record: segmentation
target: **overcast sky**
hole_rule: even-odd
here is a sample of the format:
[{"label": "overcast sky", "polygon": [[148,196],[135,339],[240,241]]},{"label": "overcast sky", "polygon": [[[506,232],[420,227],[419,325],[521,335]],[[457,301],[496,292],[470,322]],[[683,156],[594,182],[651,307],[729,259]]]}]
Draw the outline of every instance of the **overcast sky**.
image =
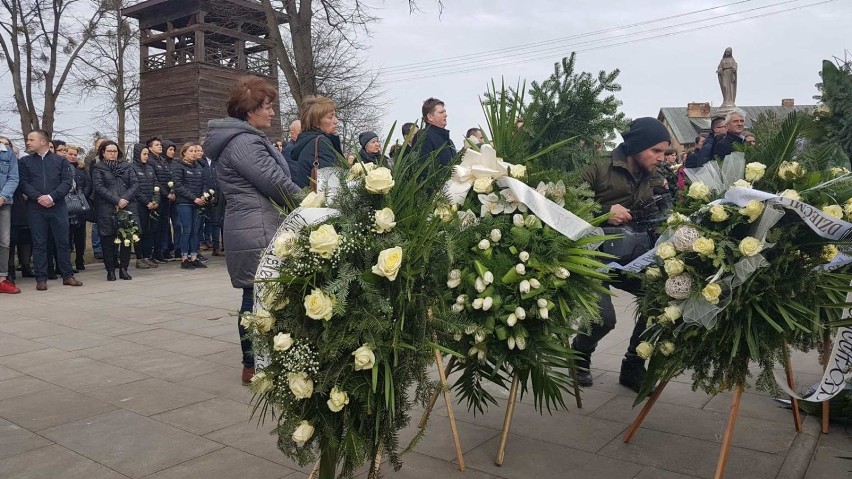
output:
[{"label": "overcast sky", "polygon": [[[621,0],[444,0],[444,12],[439,15],[435,0],[417,0],[422,11],[411,15],[406,0],[383,0],[371,12],[382,20],[373,26],[365,62],[383,74],[387,111],[385,129],[393,123],[417,120],[423,99],[432,96],[445,100],[449,114],[448,127],[457,146],[468,127],[485,124],[478,101],[491,79],[505,78],[508,84],[545,79],[553,70],[553,63],[577,49],[577,68],[582,71],[621,70],[618,81],[624,89],[616,95],[623,103],[623,110],[629,117],[656,116],[661,106],[683,106],[692,101],[722,102],[715,71],[725,47],[731,46],[739,66],[738,105],[780,105],[781,98],[794,98],[797,104],[812,104],[822,59],[841,55],[852,46],[849,33],[852,22],[852,0],[690,0],[641,2]],[[69,130],[88,141],[93,130],[88,105],[67,96],[59,113],[58,129]],[[0,89],[8,102],[12,95],[8,75],[2,75]],[[20,121],[8,113],[0,113],[0,120],[17,129]],[[792,8],[796,10],[770,15],[766,14]]]}]

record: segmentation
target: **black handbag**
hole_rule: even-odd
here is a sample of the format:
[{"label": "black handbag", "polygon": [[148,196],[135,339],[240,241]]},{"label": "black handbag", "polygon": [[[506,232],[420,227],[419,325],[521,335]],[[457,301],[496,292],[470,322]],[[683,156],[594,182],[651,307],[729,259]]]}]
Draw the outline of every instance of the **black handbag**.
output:
[{"label": "black handbag", "polygon": [[65,199],[69,216],[75,215],[82,215],[91,211],[91,206],[84,194],[79,192],[76,187],[76,181],[72,179],[72,188],[66,196]]}]

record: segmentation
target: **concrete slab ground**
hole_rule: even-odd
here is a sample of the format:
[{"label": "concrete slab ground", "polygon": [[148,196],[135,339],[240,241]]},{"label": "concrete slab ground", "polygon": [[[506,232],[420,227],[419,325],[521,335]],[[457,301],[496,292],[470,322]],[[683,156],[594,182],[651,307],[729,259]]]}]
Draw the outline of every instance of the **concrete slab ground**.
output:
[{"label": "concrete slab ground", "polygon": [[[310,468],[298,467],[277,450],[270,426],[250,421],[251,394],[240,382],[240,356],[235,316],[241,293],[230,286],[222,258],[212,258],[207,270],[183,271],[175,262],[147,271],[131,270],[133,281],[107,282],[101,265],[95,263],[77,277],[86,283],[82,288],[64,287],[52,280],[46,292],[36,292],[34,281],[21,280],[22,295],[0,297],[0,479],[71,478],[261,478],[268,479],[305,477]],[[596,385],[583,392],[584,407],[579,410],[569,397],[568,409],[541,416],[528,396],[517,405],[504,465],[494,465],[507,394],[494,389],[499,404],[476,416],[459,404],[454,404],[467,466],[466,473],[457,472],[446,407],[439,401],[424,437],[400,471],[384,470],[386,477],[416,479],[424,478],[515,479],[562,477],[683,479],[712,477],[730,402],[730,393],[713,397],[691,390],[687,377],[671,382],[631,444],[624,444],[621,437],[639,410],[632,408],[633,393],[618,384],[618,372],[632,326],[632,298],[622,292],[614,302],[620,318],[617,328],[603,340],[592,362]],[[795,434],[790,412],[764,394],[749,390],[744,396],[726,477],[739,478],[852,478],[852,437],[843,427],[834,427],[829,435],[820,435],[816,418],[805,418],[805,432]],[[797,381],[810,382],[820,371],[814,354],[794,354]],[[416,436],[420,411],[412,412],[412,426],[401,433],[401,444]]]}]

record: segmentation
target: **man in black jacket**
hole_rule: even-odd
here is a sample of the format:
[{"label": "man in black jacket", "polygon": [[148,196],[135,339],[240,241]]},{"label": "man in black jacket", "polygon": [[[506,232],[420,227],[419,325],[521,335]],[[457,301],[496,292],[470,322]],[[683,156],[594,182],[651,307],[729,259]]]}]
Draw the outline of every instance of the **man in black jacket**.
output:
[{"label": "man in black jacket", "polygon": [[450,132],[446,129],[447,121],[447,112],[443,101],[435,98],[430,98],[424,101],[422,108],[422,114],[426,125],[423,130],[417,132],[413,142],[415,148],[419,148],[420,157],[424,162],[432,153],[437,152],[434,159],[444,167],[450,163],[457,152],[456,148],[450,137]]},{"label": "man in black jacket", "polygon": [[69,223],[65,198],[72,186],[74,174],[69,163],[49,150],[50,135],[45,130],[34,130],[27,135],[27,150],[30,154],[20,160],[20,177],[19,188],[27,196],[28,210],[28,219],[33,242],[33,259],[38,291],[47,290],[48,265],[47,250],[48,234],[52,233],[57,245],[59,271],[62,275],[64,285],[73,286],[81,286],[82,282],[74,278],[70,257],[69,234]]},{"label": "man in black jacket", "polygon": [[745,140],[743,133],[745,129],[745,114],[742,110],[735,109],[726,115],[727,132],[724,137],[718,139],[713,148],[712,158],[719,158],[724,160],[725,157],[735,151],[734,145],[742,145]]}]

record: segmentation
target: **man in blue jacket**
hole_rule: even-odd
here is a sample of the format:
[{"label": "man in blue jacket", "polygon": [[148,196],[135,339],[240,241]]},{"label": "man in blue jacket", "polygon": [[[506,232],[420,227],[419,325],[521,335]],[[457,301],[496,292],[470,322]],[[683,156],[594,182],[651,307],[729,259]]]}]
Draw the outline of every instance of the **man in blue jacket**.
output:
[{"label": "man in blue jacket", "polygon": [[48,264],[47,252],[48,234],[52,233],[57,246],[58,262],[64,285],[80,287],[83,283],[75,278],[70,260],[69,223],[65,197],[71,189],[74,175],[70,165],[66,160],[51,152],[49,148],[50,134],[43,130],[34,130],[28,134],[26,142],[28,155],[19,161],[20,189],[27,198],[28,208],[28,219],[33,242],[33,259],[38,291],[47,290]]},{"label": "man in blue jacket", "polygon": [[422,108],[423,119],[426,124],[423,130],[417,132],[413,142],[415,149],[419,148],[420,158],[424,161],[428,159],[431,154],[435,153],[435,161],[446,167],[457,153],[456,147],[450,137],[450,132],[446,129],[447,123],[447,112],[443,101],[435,98],[430,98],[424,101]]},{"label": "man in blue jacket", "polygon": [[10,141],[4,137],[0,137],[0,293],[13,294],[20,293],[20,289],[16,287],[14,283],[8,279],[9,256],[11,241],[11,206],[14,194],[19,182],[18,161],[11,147]]}]

